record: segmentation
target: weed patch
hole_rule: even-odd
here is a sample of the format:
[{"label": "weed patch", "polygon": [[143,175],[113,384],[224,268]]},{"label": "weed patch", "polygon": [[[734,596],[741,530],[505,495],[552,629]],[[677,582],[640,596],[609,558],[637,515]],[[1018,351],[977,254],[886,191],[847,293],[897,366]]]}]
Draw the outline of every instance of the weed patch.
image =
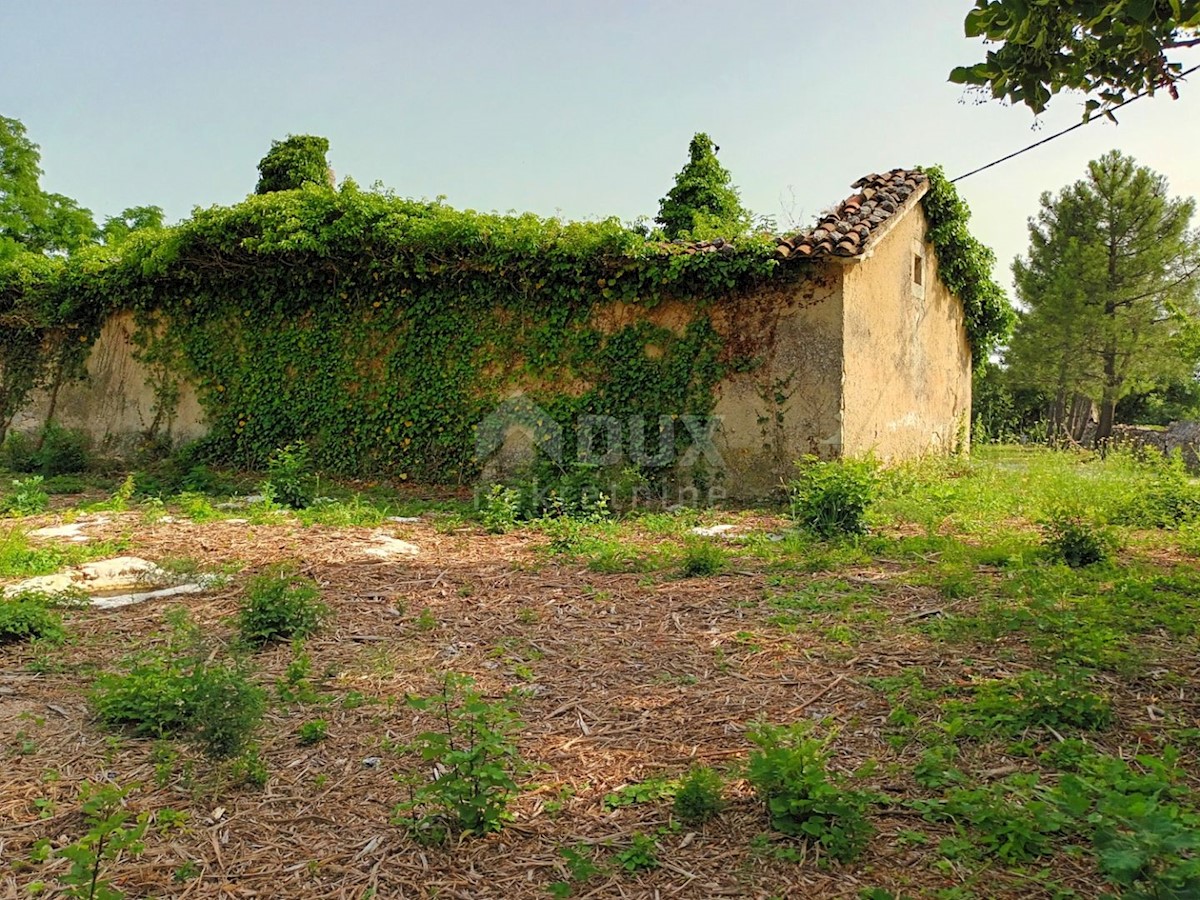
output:
[{"label": "weed patch", "polygon": [[243,641],[250,647],[260,648],[271,642],[306,637],[316,631],[328,614],[328,608],[319,601],[320,594],[314,582],[297,574],[289,566],[281,566],[253,578],[248,582],[238,617],[239,630]]},{"label": "weed patch", "polygon": [[788,726],[759,723],[746,734],[757,749],[751,752],[747,766],[747,777],[767,810],[773,827],[778,831],[817,844],[832,858],[843,861],[857,857],[874,831],[865,816],[868,799],[867,794],[849,789],[827,769],[829,740],[812,737],[810,723],[803,722]]},{"label": "weed patch", "polygon": [[102,674],[93,685],[90,700],[98,718],[109,727],[126,729],[136,736],[160,739],[180,737],[196,741],[210,757],[228,757],[242,751],[260,722],[265,706],[264,692],[252,681],[247,666],[238,659],[221,659],[202,639],[196,626],[180,612],[172,616],[172,631],[164,647],[135,655],[124,672]]},{"label": "weed patch", "polygon": [[49,504],[49,496],[43,486],[44,480],[43,476],[38,475],[12,481],[12,491],[0,501],[0,514],[15,516],[26,516],[35,515],[46,510]]}]

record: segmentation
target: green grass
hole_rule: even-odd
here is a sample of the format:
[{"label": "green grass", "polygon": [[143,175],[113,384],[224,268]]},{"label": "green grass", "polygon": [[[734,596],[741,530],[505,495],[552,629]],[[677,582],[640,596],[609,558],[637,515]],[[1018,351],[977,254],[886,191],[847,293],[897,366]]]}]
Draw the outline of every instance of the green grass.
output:
[{"label": "green grass", "polygon": [[102,541],[83,544],[36,544],[29,541],[22,529],[0,526],[0,578],[20,578],[51,574],[63,568],[92,560],[119,555],[128,544],[124,541]]}]

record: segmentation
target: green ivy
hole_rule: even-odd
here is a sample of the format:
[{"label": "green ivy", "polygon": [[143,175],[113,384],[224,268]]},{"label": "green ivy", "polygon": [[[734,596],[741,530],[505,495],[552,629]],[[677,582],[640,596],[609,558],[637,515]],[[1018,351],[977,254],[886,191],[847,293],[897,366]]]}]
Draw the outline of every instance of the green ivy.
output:
[{"label": "green ivy", "polygon": [[975,366],[984,363],[993,349],[1007,338],[1015,322],[1015,314],[1002,287],[994,280],[995,253],[969,232],[970,210],[939,166],[921,169],[929,179],[930,188],[921,201],[929,223],[928,238],[936,250],[940,276],[948,288],[958,296],[964,307],[968,336]]},{"label": "green ivy", "polygon": [[[114,312],[132,309],[138,322],[137,353],[149,367],[158,405],[155,428],[170,422],[182,382],[195,385],[207,420],[206,450],[214,459],[261,468],[276,448],[304,440],[317,467],[340,473],[374,473],[442,482],[475,478],[475,426],[502,401],[520,391],[564,428],[564,458],[574,459],[575,422],[583,415],[643,416],[648,449],[657,445],[659,417],[710,414],[720,379],[746,362],[732,357],[711,321],[714,308],[771,283],[804,279],[812,267],[777,264],[770,235],[739,237],[716,253],[650,239],[612,219],[574,223],[525,215],[484,214],[359,188],[348,179],[337,190],[316,183],[249,197],[234,206],[201,209],[175,228],[136,231],[117,246],[86,248],[64,260],[27,254],[0,264],[0,384],[0,432],[32,388],[76,374],[103,321]],[[983,264],[990,256],[965,232],[965,208],[935,169],[926,206],[947,283],[963,298],[977,360],[985,355],[1012,315]],[[626,306],[648,311],[671,303],[670,328],[620,313]]]}]

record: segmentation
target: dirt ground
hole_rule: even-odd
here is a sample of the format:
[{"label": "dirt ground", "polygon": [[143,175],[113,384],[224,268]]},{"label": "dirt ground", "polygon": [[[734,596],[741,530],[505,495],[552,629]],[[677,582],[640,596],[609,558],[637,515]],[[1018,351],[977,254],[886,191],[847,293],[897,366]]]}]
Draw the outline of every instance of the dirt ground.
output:
[{"label": "dirt ground", "polygon": [[[876,886],[893,895],[931,896],[962,881],[930,847],[896,838],[916,826],[937,840],[939,828],[899,805],[872,810],[877,835],[855,863],[785,859],[773,847],[803,853],[802,846],[771,832],[765,812],[735,769],[749,754],[745,726],[758,718],[785,723],[809,716],[836,733],[832,766],[847,773],[878,760],[865,785],[898,800],[908,794],[913,760],[882,738],[889,702],[863,681],[922,665],[933,679],[948,682],[1013,665],[984,658],[949,658],[915,626],[946,601],[878,566],[837,571],[842,582],[870,586],[877,614],[852,643],[833,640],[819,628],[785,631],[767,626],[763,598],[774,573],[760,560],[739,557],[723,575],[683,579],[673,572],[604,575],[546,551],[547,537],[534,531],[492,536],[471,525],[449,530],[428,519],[381,529],[420,548],[417,556],[382,560],[361,550],[380,529],[176,521],[148,525],[126,512],[96,531],[97,537],[129,540],[125,552],[155,560],[190,557],[207,567],[244,567],[226,586],[203,594],[110,610],[76,609],[66,613],[71,642],[40,660],[27,645],[0,646],[0,896],[21,897],[31,880],[52,880],[44,867],[21,865],[38,837],[60,844],[79,836],[81,817],[73,799],[84,780],[138,784],[129,801],[132,810],[186,810],[185,827],[147,838],[144,855],[123,859],[107,873],[129,897],[546,898],[549,883],[568,878],[560,848],[585,844],[607,859],[637,832],[652,833],[670,821],[670,802],[604,809],[605,794],[654,775],[676,776],[696,762],[733,772],[727,808],[716,820],[660,835],[659,868],[629,874],[615,866],[574,889],[577,897],[856,897]],[[96,724],[86,700],[90,679],[163,631],[165,609],[183,603],[211,637],[229,637],[245,575],[280,560],[299,560],[303,573],[316,580],[335,615],[306,647],[324,704],[272,704],[259,739],[270,778],[262,789],[230,785],[216,765],[183,744],[173,772],[157,780],[152,742],[115,735]],[[420,725],[404,697],[433,692],[447,669],[471,675],[489,698],[522,687],[520,750],[533,767],[504,830],[441,847],[421,846],[388,820],[402,792],[393,775],[412,765],[391,748],[412,739]],[[1052,875],[1089,897],[1098,892],[1089,862],[1056,856]],[[974,888],[978,896],[1046,896],[1033,881],[1005,878]],[[257,654],[264,685],[282,676],[295,651],[284,644]],[[317,715],[329,721],[329,738],[313,746],[301,746],[294,729]],[[1020,760],[980,760],[999,775],[1020,768]],[[1142,703],[1139,685],[1129,685],[1122,703]],[[342,704],[351,691],[363,694],[363,705]],[[798,583],[831,575],[792,573]],[[173,880],[190,860],[194,877]]]}]

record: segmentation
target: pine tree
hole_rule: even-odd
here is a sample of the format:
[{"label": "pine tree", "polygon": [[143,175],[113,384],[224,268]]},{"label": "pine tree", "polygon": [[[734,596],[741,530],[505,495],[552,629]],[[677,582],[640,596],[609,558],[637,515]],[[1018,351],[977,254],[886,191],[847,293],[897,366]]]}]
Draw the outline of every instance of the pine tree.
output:
[{"label": "pine tree", "polygon": [[1190,375],[1191,355],[1180,351],[1197,313],[1197,289],[1200,284],[1200,243],[1188,230],[1195,201],[1169,197],[1166,179],[1115,150],[1089,165],[1088,176],[1055,195],[1042,194],[1040,215],[1030,222],[1030,252],[1013,264],[1018,296],[1025,310],[1017,324],[1007,358],[1015,383],[1044,389],[1052,398],[1051,426],[1059,425],[1066,407],[1077,393],[1091,397],[1101,407],[1096,441],[1108,440],[1114,423],[1116,404],[1125,396],[1167,376]]}]

